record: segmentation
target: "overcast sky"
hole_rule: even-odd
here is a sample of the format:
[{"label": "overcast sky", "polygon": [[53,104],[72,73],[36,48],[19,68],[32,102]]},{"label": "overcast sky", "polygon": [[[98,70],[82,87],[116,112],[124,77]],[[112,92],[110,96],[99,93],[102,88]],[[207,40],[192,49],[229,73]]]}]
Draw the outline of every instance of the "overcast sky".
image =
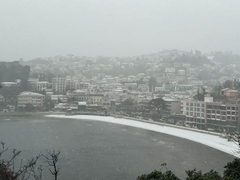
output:
[{"label": "overcast sky", "polygon": [[0,61],[11,61],[18,60],[22,57],[25,61],[38,57],[46,57],[58,55],[65,55],[70,53],[80,56],[131,56],[157,52],[164,49],[177,49],[189,51],[197,49],[203,52],[215,51],[219,50],[224,51],[231,51],[240,55],[240,0],[131,0],[0,0]]}]

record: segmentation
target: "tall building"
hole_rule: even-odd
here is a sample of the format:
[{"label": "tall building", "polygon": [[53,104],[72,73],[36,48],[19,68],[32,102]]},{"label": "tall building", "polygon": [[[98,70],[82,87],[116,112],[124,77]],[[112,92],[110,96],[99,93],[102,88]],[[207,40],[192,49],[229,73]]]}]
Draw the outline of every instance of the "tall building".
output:
[{"label": "tall building", "polygon": [[224,104],[217,102],[213,102],[211,103],[207,103],[206,110],[207,110],[207,114],[206,121],[207,119],[206,125],[207,123],[207,128],[210,128],[218,130],[224,130],[227,132],[231,132],[237,130],[239,131],[239,113],[240,105],[238,104]]},{"label": "tall building", "polygon": [[211,97],[205,97],[204,103],[203,101],[190,101],[192,100],[182,102],[182,112],[186,117],[186,123],[193,127],[196,127],[200,129],[208,129],[210,128],[215,130],[216,131],[226,132],[239,131],[240,129],[240,119],[239,114],[240,104],[234,103],[228,103],[224,104],[221,102],[213,102],[213,98]]},{"label": "tall building", "polygon": [[197,101],[193,101],[189,100],[187,101],[183,101],[182,104],[182,112],[186,117],[186,123],[192,127],[198,127],[200,129],[205,129],[206,127],[206,102]]},{"label": "tall building", "polygon": [[37,91],[37,84],[39,81],[39,79],[37,78],[28,78],[28,89],[31,91]]},{"label": "tall building", "polygon": [[52,87],[53,91],[58,92],[65,92],[66,90],[67,85],[66,80],[66,78],[52,78]]}]

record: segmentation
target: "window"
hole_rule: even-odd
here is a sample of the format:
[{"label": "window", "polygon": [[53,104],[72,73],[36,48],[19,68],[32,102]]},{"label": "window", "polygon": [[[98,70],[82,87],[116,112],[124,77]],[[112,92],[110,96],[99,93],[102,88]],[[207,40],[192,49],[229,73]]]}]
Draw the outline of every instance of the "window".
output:
[{"label": "window", "polygon": [[221,106],[222,111],[223,110],[226,110],[226,106]]}]

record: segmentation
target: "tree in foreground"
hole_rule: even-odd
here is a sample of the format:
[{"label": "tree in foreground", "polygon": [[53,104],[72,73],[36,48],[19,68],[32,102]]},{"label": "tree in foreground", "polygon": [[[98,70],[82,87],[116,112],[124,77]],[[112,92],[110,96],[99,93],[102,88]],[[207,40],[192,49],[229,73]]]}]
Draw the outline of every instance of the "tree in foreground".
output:
[{"label": "tree in foreground", "polygon": [[[56,180],[57,180],[59,173],[59,169],[57,165],[57,163],[59,159],[60,151],[56,152],[54,151],[56,150],[49,151],[45,154],[42,153],[26,162],[24,162],[21,158],[20,162],[16,162],[18,157],[21,153],[21,151],[17,151],[16,149],[13,149],[12,154],[8,160],[5,160],[3,157],[4,154],[8,152],[8,148],[6,148],[4,143],[1,142],[0,146],[0,180],[31,180],[29,179],[38,180],[42,180],[43,168],[43,166],[49,168],[49,170]],[[45,160],[47,164],[45,165],[38,164],[38,161],[41,157]]]},{"label": "tree in foreground", "polygon": [[219,173],[213,170],[208,171],[210,172],[202,173],[202,171],[198,171],[195,169],[192,170],[190,170],[186,171],[187,176],[186,180],[222,180],[222,178],[219,174]]},{"label": "tree in foreground", "polygon": [[240,178],[240,160],[239,158],[235,158],[232,162],[227,163],[227,165],[223,167],[225,168],[224,173],[224,178],[227,180],[237,180],[237,179],[239,180]]},{"label": "tree in foreground", "polygon": [[[240,180],[240,160],[238,157],[231,162],[227,163],[226,167],[225,165],[224,168],[225,169],[222,177],[217,171],[211,170],[208,172],[204,173],[201,171],[197,171],[196,169],[190,170],[185,171],[187,176],[185,180]],[[180,180],[174,173],[166,168],[166,164],[164,162],[164,166],[166,170],[167,171],[162,171],[162,169],[160,169],[160,171],[155,170],[149,174],[144,174],[138,177],[137,180]]]},{"label": "tree in foreground", "polygon": [[[162,166],[161,167],[160,171],[154,170],[156,171],[154,171],[149,174],[144,174],[138,177],[137,180],[181,180],[176,176],[175,176],[173,172],[167,169],[166,165],[168,164],[164,163],[160,165]],[[164,172],[163,170],[164,168]]]}]

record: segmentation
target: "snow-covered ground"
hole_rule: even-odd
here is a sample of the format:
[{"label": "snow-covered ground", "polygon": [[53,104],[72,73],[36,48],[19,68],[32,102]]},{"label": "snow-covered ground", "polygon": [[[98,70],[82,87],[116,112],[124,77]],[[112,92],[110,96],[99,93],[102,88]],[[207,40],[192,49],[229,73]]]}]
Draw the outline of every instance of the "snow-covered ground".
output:
[{"label": "snow-covered ground", "polygon": [[144,122],[132,120],[121,118],[116,118],[107,116],[102,116],[80,115],[70,116],[60,115],[46,115],[46,117],[50,117],[70,119],[88,120],[92,120],[106,122],[124,125],[140,128],[153,131],[162,133],[182,138],[197,142],[208,146],[219,150],[237,157],[240,157],[240,153],[237,153],[238,149],[239,149],[237,144],[233,142],[228,142],[227,139],[217,136],[188,130],[171,127]]}]

